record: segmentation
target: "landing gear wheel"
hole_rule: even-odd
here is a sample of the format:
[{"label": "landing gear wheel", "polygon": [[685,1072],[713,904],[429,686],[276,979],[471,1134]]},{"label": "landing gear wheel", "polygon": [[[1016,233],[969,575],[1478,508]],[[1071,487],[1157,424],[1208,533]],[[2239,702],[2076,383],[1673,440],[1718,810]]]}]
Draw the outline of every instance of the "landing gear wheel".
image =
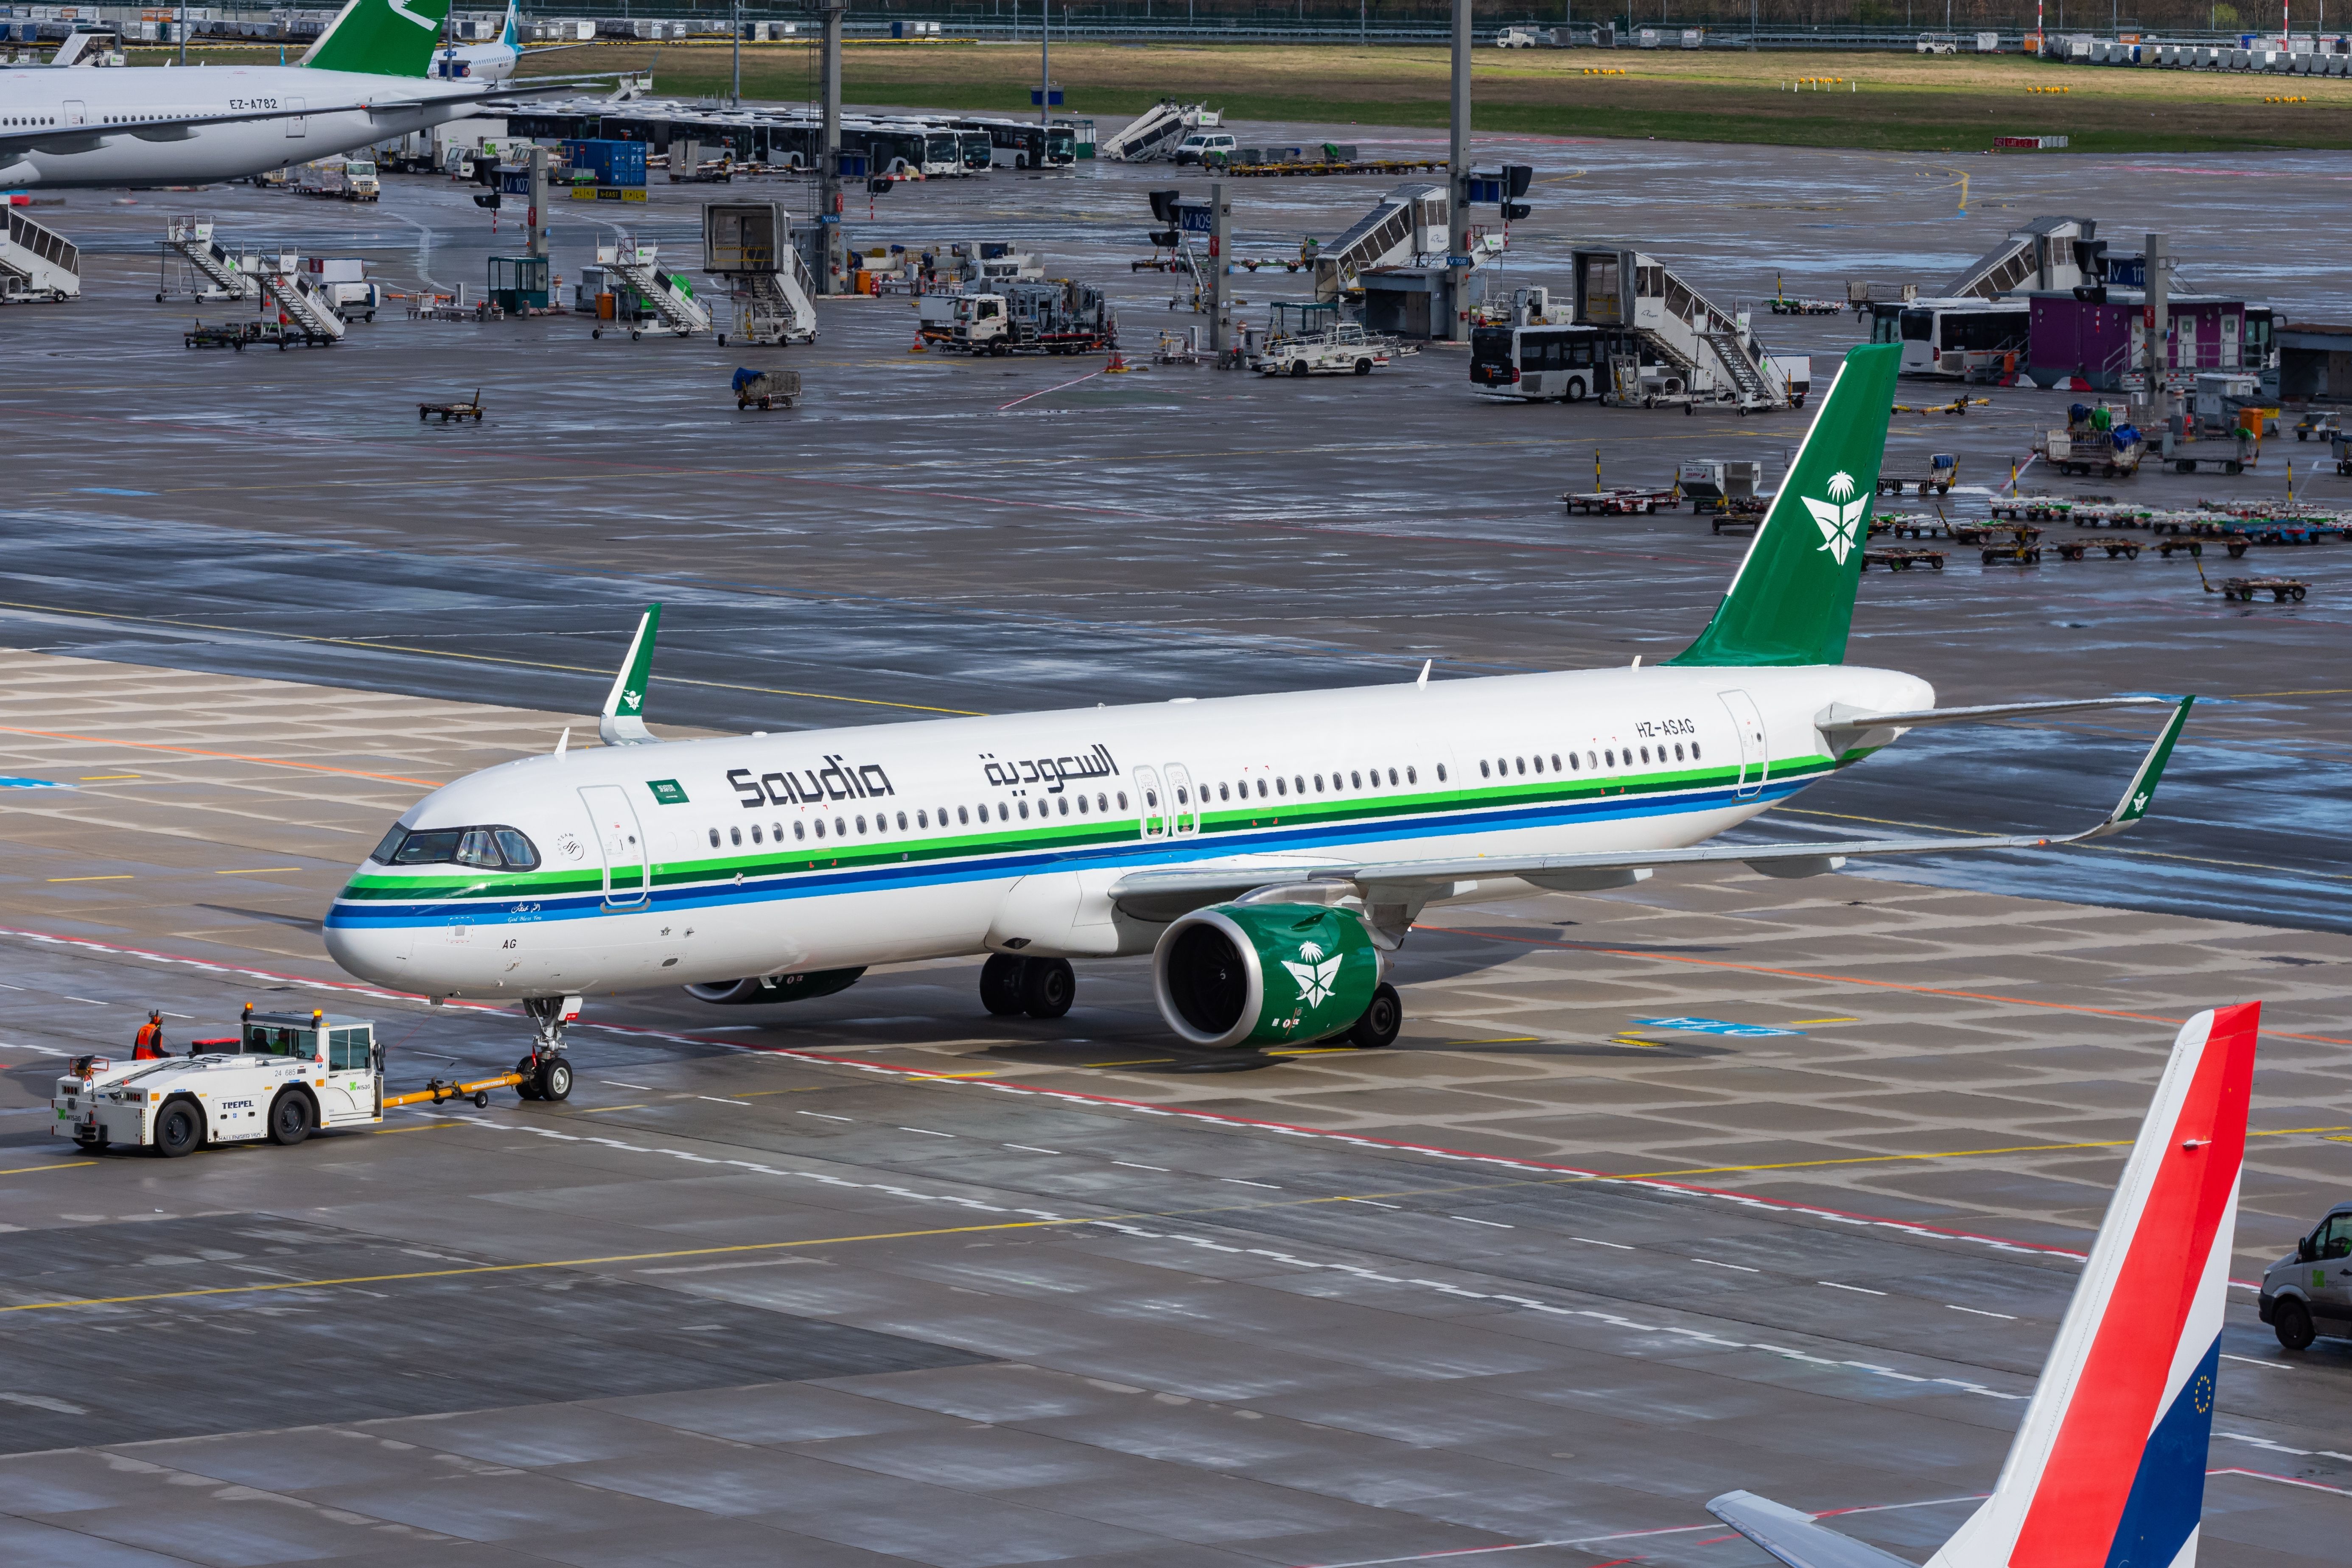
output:
[{"label": "landing gear wheel", "polygon": [[1393,985],[1383,983],[1377,986],[1364,1013],[1344,1037],[1351,1045],[1367,1049],[1383,1048],[1392,1045],[1402,1029],[1402,999]]},{"label": "landing gear wheel", "polygon": [[982,1004],[991,1015],[1009,1017],[1025,1010],[1025,1005],[1022,996],[1023,984],[1027,961],[1013,955],[995,954],[986,961],[981,974],[980,988]]},{"label": "landing gear wheel", "polygon": [[166,1105],[158,1116],[154,1131],[154,1143],[159,1155],[167,1158],[178,1158],[192,1152],[202,1142],[203,1129],[201,1116],[193,1102],[176,1101]]},{"label": "landing gear wheel", "polygon": [[2308,1308],[2300,1300],[2290,1298],[2277,1301],[2273,1309],[2273,1330],[2280,1344],[2288,1351],[2302,1351],[2311,1344],[2315,1337],[2315,1327]]},{"label": "landing gear wheel", "polygon": [[536,1080],[540,1063],[536,1057],[526,1057],[518,1062],[514,1069],[520,1080],[516,1087],[520,1098],[528,1100],[541,1098]]},{"label": "landing gear wheel", "polygon": [[558,1102],[567,1100],[572,1087],[572,1069],[562,1056],[541,1057],[535,1082],[539,1099]]},{"label": "landing gear wheel", "polygon": [[272,1143],[281,1146],[291,1146],[304,1142],[312,1131],[313,1117],[310,1101],[303,1093],[290,1089],[280,1093],[270,1109],[268,1137]]},{"label": "landing gear wheel", "polygon": [[1075,998],[1075,977],[1070,963],[1061,959],[1028,959],[1019,986],[1023,1010],[1034,1019],[1047,1020],[1066,1015]]}]

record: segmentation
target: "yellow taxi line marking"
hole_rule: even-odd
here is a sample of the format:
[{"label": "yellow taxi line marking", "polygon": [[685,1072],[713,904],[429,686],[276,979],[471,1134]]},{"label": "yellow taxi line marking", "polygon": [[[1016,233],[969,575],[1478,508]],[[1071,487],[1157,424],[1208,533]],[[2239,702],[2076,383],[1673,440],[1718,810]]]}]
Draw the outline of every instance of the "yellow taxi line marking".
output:
[{"label": "yellow taxi line marking", "polygon": [[61,1170],[99,1163],[93,1160],[79,1160],[38,1166],[14,1168],[0,1171],[0,1175],[22,1173],[33,1173],[53,1170]]},{"label": "yellow taxi line marking", "polygon": [[[1272,1056],[1301,1056],[1314,1054],[1341,1054],[1357,1050],[1356,1047],[1289,1047],[1268,1050],[1262,1054]],[[1118,1064],[1096,1064],[1100,1065],[1121,1065]]]},{"label": "yellow taxi line marking", "polygon": [[1853,1017],[1826,1017],[1790,1021],[1790,1026],[1853,1023],[1862,1021]]},{"label": "yellow taxi line marking", "polygon": [[[971,1079],[998,1076],[1003,1069],[983,1069],[980,1070],[955,1072],[921,1072],[910,1074],[911,1078],[919,1079]],[[762,1093],[791,1092],[799,1092],[803,1090],[770,1090]],[[1120,1065],[1117,1064],[1088,1064],[1093,1065]]]},{"label": "yellow taxi line marking", "polygon": [[77,782],[115,782],[138,779],[142,775],[129,774],[113,774],[111,775],[84,775]]},{"label": "yellow taxi line marking", "polygon": [[871,1242],[1092,1224],[1089,1218],[1030,1220],[773,1242],[529,1262],[470,1266],[378,1275],[235,1285],[105,1298],[68,1299],[0,1306],[0,1312],[56,1310],[280,1291],[592,1267]]},{"label": "yellow taxi line marking", "polygon": [[641,1102],[636,1104],[593,1108],[582,1110],[579,1114],[596,1114],[637,1109],[649,1108],[646,1102]]},{"label": "yellow taxi line marking", "polygon": [[47,883],[82,882],[99,880],[123,879],[135,879],[133,874],[110,874],[102,875],[45,879]]},{"label": "yellow taxi line marking", "polygon": [[1448,1040],[1442,1043],[1449,1046],[1515,1043],[1536,1043],[1536,1037],[1510,1037]]},{"label": "yellow taxi line marking", "polygon": [[215,875],[253,875],[301,870],[301,867],[289,866],[243,869],[230,869],[215,870]]}]

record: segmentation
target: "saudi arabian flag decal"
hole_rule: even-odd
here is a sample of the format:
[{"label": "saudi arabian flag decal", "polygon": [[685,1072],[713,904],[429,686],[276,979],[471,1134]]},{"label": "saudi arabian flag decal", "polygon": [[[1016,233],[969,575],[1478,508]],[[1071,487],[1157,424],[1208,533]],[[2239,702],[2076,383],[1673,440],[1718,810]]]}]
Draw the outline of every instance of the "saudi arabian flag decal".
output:
[{"label": "saudi arabian flag decal", "polygon": [[1828,481],[1829,500],[1801,498],[1822,534],[1824,542],[1817,548],[1831,552],[1835,563],[1842,566],[1858,542],[1859,531],[1870,504],[1870,498],[1853,499],[1856,485],[1849,472],[1838,471]]}]

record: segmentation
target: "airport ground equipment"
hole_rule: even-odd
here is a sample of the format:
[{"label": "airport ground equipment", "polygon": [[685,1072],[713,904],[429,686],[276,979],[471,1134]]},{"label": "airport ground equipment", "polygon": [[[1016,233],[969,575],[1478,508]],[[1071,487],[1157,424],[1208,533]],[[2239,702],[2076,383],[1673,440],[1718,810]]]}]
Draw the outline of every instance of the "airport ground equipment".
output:
[{"label": "airport ground equipment", "polygon": [[479,388],[469,400],[438,403],[422,402],[418,404],[420,422],[437,415],[443,424],[471,418],[479,424],[484,416]]},{"label": "airport ground equipment", "polygon": [[264,296],[278,309],[282,331],[278,342],[282,350],[298,335],[303,343],[329,344],[341,341],[348,330],[347,320],[331,300],[325,288],[302,268],[299,258],[289,254],[266,261],[260,275]]},{"label": "airport ground equipment", "polygon": [[1011,353],[1070,354],[1117,347],[1116,321],[1101,290],[1071,279],[1009,283],[999,292],[962,295],[956,304],[954,329],[945,346],[965,353],[1001,355]]},{"label": "airport ground equipment", "polygon": [[1979,546],[1981,563],[2038,564],[2042,556],[2041,536],[2043,531],[2038,526],[2027,524],[2000,524],[1971,525],[1955,524],[1951,531],[1956,543]]},{"label": "airport ground equipment", "polygon": [[754,407],[764,411],[781,407],[788,410],[793,407],[801,391],[801,374],[794,370],[767,370],[744,367],[735,371],[731,384],[739,411]]},{"label": "airport ground equipment", "polygon": [[[622,233],[614,244],[598,246],[596,263],[629,288],[652,311],[658,329],[681,338],[709,330],[713,321],[708,307],[696,298],[685,275],[660,268],[658,247]],[[628,331],[633,341],[642,338],[645,328],[633,322]],[[601,338],[602,327],[592,330],[592,337]]]},{"label": "airport ground equipment", "polygon": [[1908,475],[1882,471],[1877,480],[1877,493],[1898,495],[1909,489],[1923,497],[1932,492],[1940,495],[1948,493],[1958,476],[1958,457],[1951,454],[1931,454],[1925,475]]},{"label": "airport ground equipment", "polygon": [[2144,547],[2137,541],[2116,538],[2079,537],[2072,539],[2054,541],[2051,545],[2064,561],[2083,561],[2094,551],[2103,551],[2108,559],[2137,560]]},{"label": "airport ground equipment", "polygon": [[[1796,363],[1771,354],[1753,334],[1748,312],[1727,312],[1716,306],[1655,258],[1629,248],[1580,248],[1572,252],[1576,323],[1626,331],[1641,342],[1645,407],[1684,400],[1725,404],[1745,413],[1800,405],[1803,393],[1796,384]],[[1679,380],[1679,391],[1664,391],[1664,382]]]},{"label": "airport ground equipment", "polygon": [[1271,307],[1267,334],[1247,358],[1249,368],[1265,375],[1285,375],[1300,378],[1316,374],[1368,375],[1374,367],[1389,363],[1391,346],[1386,340],[1369,336],[1360,321],[1343,319],[1338,300],[1304,302],[1277,302]]},{"label": "airport ground equipment", "polygon": [[183,335],[184,346],[190,349],[228,348],[241,353],[247,344],[275,342],[274,322],[263,322],[258,320],[208,326],[199,321]]},{"label": "airport ground equipment", "polygon": [[1993,247],[1932,294],[1935,299],[1956,299],[1972,295],[1988,300],[2030,290],[2065,290],[2103,282],[2105,243],[2095,239],[2096,225],[2093,219],[2043,216],[2009,233]]},{"label": "airport ground equipment", "polygon": [[2294,1251],[2271,1265],[2263,1275],[2257,1303],[2260,1321],[2273,1327],[2281,1346],[2291,1352],[2305,1350],[2315,1337],[2352,1338],[2352,1202],[2336,1204],[2311,1232],[2298,1241]]},{"label": "airport ground equipment", "polygon": [[2329,441],[2339,441],[2343,439],[2342,416],[2337,413],[2308,410],[2299,418],[2294,428],[2297,441],[2305,441],[2315,438]]},{"label": "airport ground equipment", "polygon": [[378,1125],[383,1120],[383,1052],[370,1020],[323,1013],[257,1013],[247,1008],[236,1041],[202,1042],[211,1049],[157,1060],[76,1058],[81,1071],[57,1080],[52,1131],[67,1131],[83,1149],[151,1148],[165,1157],[180,1157],[209,1144],[266,1140],[283,1145],[299,1143],[319,1129]]},{"label": "airport ground equipment", "polygon": [[30,218],[12,205],[5,208],[5,225],[0,225],[0,303],[59,302],[79,297],[79,247],[60,234]]},{"label": "airport ground equipment", "polygon": [[1605,488],[1588,492],[1564,492],[1562,498],[1570,514],[1622,515],[1636,513],[1652,514],[1661,510],[1677,510],[1681,497],[1675,486],[1638,488],[1625,487]]},{"label": "airport ground equipment", "polygon": [[792,237],[791,217],[783,204],[774,202],[712,202],[703,207],[705,272],[725,279],[736,310],[732,331],[719,336],[722,347],[730,340],[751,346],[782,346],[812,342],[818,336],[813,299],[816,282]]},{"label": "airport ground equipment", "polygon": [[1215,127],[1221,123],[1221,113],[1199,103],[1186,104],[1167,98],[1097,144],[1097,156],[1109,161],[1139,162],[1156,161],[1171,156],[1178,144],[1193,130]]},{"label": "airport ground equipment", "polygon": [[[185,215],[168,217],[161,258],[167,273],[156,296],[157,302],[183,294],[203,303],[258,300],[262,288],[245,252],[231,254],[215,237],[215,220],[210,215]],[[184,277],[175,280],[167,275],[175,263]]]},{"label": "airport ground equipment", "polygon": [[1676,483],[1681,494],[1691,502],[1695,513],[1762,513],[1765,499],[1760,491],[1765,469],[1761,461],[1701,459],[1685,461],[1679,467]]},{"label": "airport ground equipment", "polygon": [[2201,562],[2199,567],[2200,582],[2207,593],[2218,592],[2228,601],[2251,603],[2263,594],[2268,593],[2274,603],[2301,603],[2306,598],[2308,584],[2305,581],[2284,576],[2226,577],[2218,588],[2202,575]]},{"label": "airport ground equipment", "polygon": [[1364,217],[1328,244],[1319,247],[1314,257],[1317,300],[1335,300],[1355,286],[1358,276],[1375,268],[1412,264],[1420,257],[1447,255],[1450,205],[1446,187],[1443,184],[1413,183],[1397,186],[1377,203]]},{"label": "airport ground equipment", "polygon": [[371,161],[337,156],[303,163],[297,172],[297,189],[299,195],[328,199],[372,203],[379,200],[381,192],[376,165]]},{"label": "airport ground equipment", "polygon": [[1925,565],[1932,570],[1940,572],[1944,566],[1948,552],[1921,547],[1887,547],[1864,551],[1864,571],[1873,564],[1884,566],[1890,571],[1906,571],[1916,565]]}]

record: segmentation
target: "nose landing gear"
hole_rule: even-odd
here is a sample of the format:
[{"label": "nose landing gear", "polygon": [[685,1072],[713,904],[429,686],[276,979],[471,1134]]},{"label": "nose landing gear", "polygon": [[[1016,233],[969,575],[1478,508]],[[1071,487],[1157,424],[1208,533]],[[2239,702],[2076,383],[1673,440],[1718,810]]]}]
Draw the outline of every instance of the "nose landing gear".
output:
[{"label": "nose landing gear", "polygon": [[982,967],[980,986],[982,1000],[988,1012],[998,1016],[1023,1014],[1040,1020],[1060,1017],[1068,1012],[1075,997],[1075,976],[1071,965],[1062,959],[1025,957],[1002,953],[990,956]]},{"label": "nose landing gear", "polygon": [[535,1027],[532,1052],[517,1063],[518,1092],[522,1099],[563,1101],[572,1091],[573,1074],[565,1054],[564,1029],[579,1015],[583,998],[576,994],[561,996],[525,998],[525,1008]]}]

